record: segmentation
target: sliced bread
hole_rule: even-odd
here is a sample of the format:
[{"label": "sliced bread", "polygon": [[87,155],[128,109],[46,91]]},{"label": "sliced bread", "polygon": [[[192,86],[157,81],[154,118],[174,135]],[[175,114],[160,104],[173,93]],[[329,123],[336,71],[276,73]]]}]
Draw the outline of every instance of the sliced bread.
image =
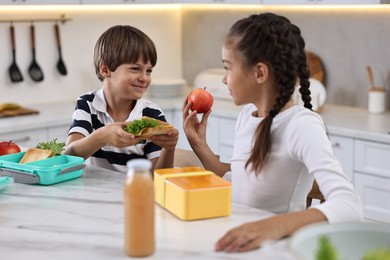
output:
[{"label": "sliced bread", "polygon": [[22,158],[22,159],[18,162],[22,164],[39,160],[46,159],[52,156],[53,154],[54,153],[50,150],[46,150],[35,148],[29,148],[26,152]]}]

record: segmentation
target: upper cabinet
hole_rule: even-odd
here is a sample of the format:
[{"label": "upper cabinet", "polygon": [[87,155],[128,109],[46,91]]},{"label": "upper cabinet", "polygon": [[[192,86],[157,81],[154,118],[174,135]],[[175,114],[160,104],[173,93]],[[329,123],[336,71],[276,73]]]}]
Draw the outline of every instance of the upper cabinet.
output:
[{"label": "upper cabinet", "polygon": [[196,4],[261,4],[263,0],[109,0],[111,1],[105,0],[82,0],[80,1],[84,4],[133,4],[131,3],[138,4],[163,3],[176,3],[189,4],[187,3]]},{"label": "upper cabinet", "polygon": [[80,4],[81,2],[81,0],[59,0],[55,1],[51,0],[2,0],[1,3],[3,5],[59,5]]},{"label": "upper cabinet", "polygon": [[173,0],[80,0],[82,4],[150,4],[169,3],[174,3],[177,1]]},{"label": "upper cabinet", "polygon": [[262,2],[262,0],[177,0],[174,2],[179,3],[187,4],[185,3],[203,4],[261,4]]},{"label": "upper cabinet", "polygon": [[297,0],[292,3],[292,1],[290,0],[262,0],[262,3],[266,5],[289,5],[306,4],[304,5],[311,4],[332,5],[356,4],[381,4],[381,0]]},{"label": "upper cabinet", "polygon": [[0,5],[61,5],[84,4],[164,4],[168,3],[191,4],[253,4],[276,5],[306,5],[311,4],[334,5],[361,4],[389,4],[390,0],[297,0],[293,1],[289,0],[55,0],[57,1],[49,0],[1,0]]}]

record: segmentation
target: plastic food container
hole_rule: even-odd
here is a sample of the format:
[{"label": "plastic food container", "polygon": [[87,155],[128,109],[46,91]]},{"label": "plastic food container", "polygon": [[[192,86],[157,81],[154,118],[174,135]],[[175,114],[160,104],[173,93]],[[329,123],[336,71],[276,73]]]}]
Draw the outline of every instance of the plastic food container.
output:
[{"label": "plastic food container", "polygon": [[[231,214],[231,183],[223,179],[212,172],[203,170],[200,172],[198,167],[186,167],[182,168],[163,169],[164,173],[162,174],[156,170],[154,174],[155,178],[155,187],[156,201],[162,206],[179,218],[183,220],[193,220],[210,218],[227,216]],[[189,171],[189,168],[194,168],[198,171]]]},{"label": "plastic food container", "polygon": [[50,185],[80,177],[83,173],[83,170],[85,166],[85,160],[81,157],[66,155],[55,156],[50,158],[24,164],[18,163],[26,152],[18,153],[0,156],[0,176],[8,176],[13,178],[15,182],[30,184]]}]

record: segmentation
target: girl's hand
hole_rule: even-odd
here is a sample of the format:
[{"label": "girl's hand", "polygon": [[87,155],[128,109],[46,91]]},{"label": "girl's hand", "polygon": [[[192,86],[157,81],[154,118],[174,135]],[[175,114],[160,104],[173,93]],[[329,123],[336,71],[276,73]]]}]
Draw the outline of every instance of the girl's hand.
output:
[{"label": "girl's hand", "polygon": [[151,141],[161,147],[166,149],[167,150],[174,150],[177,144],[179,136],[179,134],[178,130],[174,128],[174,129],[169,131],[168,134],[164,135],[160,135],[154,136],[151,138]]},{"label": "girl's hand", "polygon": [[182,110],[183,120],[183,129],[185,133],[190,144],[196,144],[202,142],[206,142],[206,134],[207,124],[208,118],[211,112],[211,110],[203,114],[200,123],[196,111],[190,111],[191,103],[188,99],[186,99],[183,104]]},{"label": "girl's hand", "polygon": [[267,219],[253,222],[246,223],[230,230],[220,239],[216,242],[215,249],[216,251],[235,252],[244,252],[256,249],[260,247],[264,243],[268,241],[273,241],[281,239],[284,235],[280,223],[271,217]]}]

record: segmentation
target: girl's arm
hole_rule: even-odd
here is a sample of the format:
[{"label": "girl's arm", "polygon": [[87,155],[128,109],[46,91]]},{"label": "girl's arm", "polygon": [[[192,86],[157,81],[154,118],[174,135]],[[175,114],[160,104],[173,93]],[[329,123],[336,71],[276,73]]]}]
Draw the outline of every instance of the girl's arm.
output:
[{"label": "girl's arm", "polygon": [[214,154],[208,145],[206,139],[206,134],[207,124],[208,118],[212,110],[210,110],[202,115],[201,121],[199,121],[196,111],[190,111],[191,102],[187,102],[187,100],[185,100],[182,111],[183,113],[183,128],[187,138],[191,147],[202,163],[205,169],[213,172],[222,177],[226,172],[230,171],[230,166],[226,164],[221,163],[218,156]]},{"label": "girl's arm", "polygon": [[310,209],[302,211],[282,214],[270,217],[262,220],[246,223],[230,230],[216,243],[215,248],[216,251],[236,252],[244,252],[259,248],[264,243],[271,241],[275,241],[291,235],[298,229],[309,224],[326,221],[326,217],[319,211],[315,209]]}]

